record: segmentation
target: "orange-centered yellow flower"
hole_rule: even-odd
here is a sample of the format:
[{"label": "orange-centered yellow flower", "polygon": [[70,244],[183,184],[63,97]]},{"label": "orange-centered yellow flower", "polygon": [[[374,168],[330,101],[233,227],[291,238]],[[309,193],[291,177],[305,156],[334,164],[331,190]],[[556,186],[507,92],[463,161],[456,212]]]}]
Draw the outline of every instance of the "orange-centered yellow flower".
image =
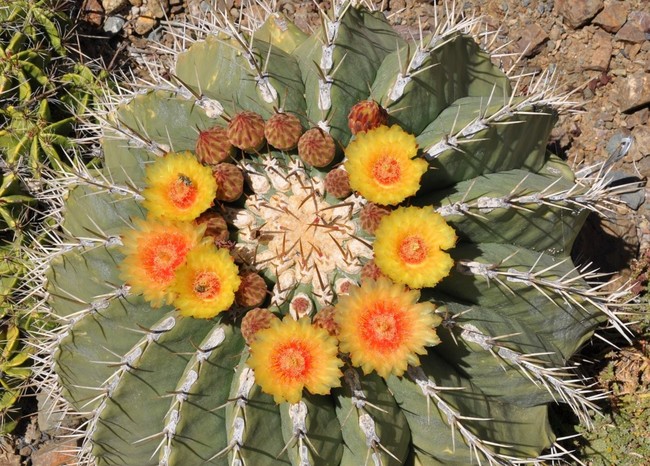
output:
[{"label": "orange-centered yellow flower", "polygon": [[422,159],[413,159],[417,154],[417,145],[415,136],[407,133],[395,124],[391,127],[381,126],[356,135],[354,140],[349,144],[345,151],[347,159],[344,165],[350,177],[350,186],[371,202],[384,205],[394,205],[415,194],[419,190],[421,177],[428,168],[427,162]]},{"label": "orange-centered yellow flower", "polygon": [[234,302],[235,294],[241,282],[237,268],[228,250],[217,248],[211,241],[195,247],[187,256],[186,263],[176,271],[176,277],[171,289],[176,296],[173,303],[182,315],[198,318],[211,318],[228,309]]},{"label": "orange-centered yellow flower", "polygon": [[362,368],[366,375],[374,370],[382,377],[386,378],[391,374],[401,376],[406,370],[408,365],[419,366],[419,359],[417,355],[426,353],[425,346],[431,346],[440,343],[435,327],[441,323],[441,318],[433,313],[435,306],[429,302],[417,303],[421,293],[416,290],[406,290],[403,285],[395,284],[385,278],[381,278],[377,281],[365,281],[360,287],[354,286],[348,295],[342,296],[335,308],[335,318],[339,328],[340,351],[349,353],[353,365]]},{"label": "orange-centered yellow flower", "polygon": [[254,371],[256,381],[265,393],[272,395],[277,404],[283,402],[297,403],[301,400],[303,388],[307,389],[310,393],[324,395],[330,393],[331,388],[340,386],[341,370],[343,363],[337,356],[338,350],[336,339],[328,334],[326,330],[312,326],[308,318],[302,318],[297,321],[287,315],[283,320],[273,322],[270,328],[259,331],[250,346],[251,356],[247,363]]},{"label": "orange-centered yellow flower", "polygon": [[126,256],[124,260],[120,265],[121,276],[131,288],[132,293],[140,294],[155,307],[171,302],[172,295],[170,289],[177,269],[185,262],[188,252],[199,242],[206,227],[197,227],[189,223],[177,222],[161,219],[135,220],[136,229],[126,232],[123,236],[123,244],[122,251]]},{"label": "orange-centered yellow flower", "polygon": [[454,247],[457,239],[455,232],[432,207],[407,207],[396,209],[382,219],[375,233],[376,237],[373,247],[375,256],[375,263],[383,273],[397,283],[405,284],[412,288],[433,287],[442,279],[448,275],[454,261],[444,250]]},{"label": "orange-centered yellow flower", "polygon": [[156,161],[147,167],[145,179],[147,186],[142,193],[145,199],[142,204],[152,216],[184,221],[192,221],[211,206],[216,195],[217,185],[210,168],[202,165],[191,152],[187,152],[181,153],[170,153]]}]

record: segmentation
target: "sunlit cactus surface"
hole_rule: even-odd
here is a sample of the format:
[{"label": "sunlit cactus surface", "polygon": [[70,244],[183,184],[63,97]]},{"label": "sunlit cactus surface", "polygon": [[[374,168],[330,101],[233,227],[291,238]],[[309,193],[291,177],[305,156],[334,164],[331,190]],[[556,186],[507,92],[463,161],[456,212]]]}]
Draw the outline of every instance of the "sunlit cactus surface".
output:
[{"label": "sunlit cactus surface", "polygon": [[46,303],[59,324],[43,350],[50,355],[40,373],[57,406],[83,416],[79,464],[116,465],[441,465],[546,463],[566,455],[549,424],[549,403],[567,403],[585,423],[594,397],[572,370],[570,358],[605,320],[625,331],[611,309],[617,298],[589,285],[596,275],[572,263],[570,249],[588,212],[606,208],[611,194],[596,175],[576,177],[564,162],[546,151],[557,113],[571,104],[553,93],[553,81],[547,73],[528,82],[525,94],[475,41],[476,20],[440,15],[431,34],[415,41],[399,37],[379,10],[345,2],[322,14],[322,28],[309,36],[270,8],[262,19],[248,18],[245,27],[218,13],[174,28],[177,43],[149,68],[153,77],[111,95],[94,116],[102,122],[95,128],[103,151],[103,169],[80,169],[51,181],[49,200],[60,198],[61,227],[46,250]]}]

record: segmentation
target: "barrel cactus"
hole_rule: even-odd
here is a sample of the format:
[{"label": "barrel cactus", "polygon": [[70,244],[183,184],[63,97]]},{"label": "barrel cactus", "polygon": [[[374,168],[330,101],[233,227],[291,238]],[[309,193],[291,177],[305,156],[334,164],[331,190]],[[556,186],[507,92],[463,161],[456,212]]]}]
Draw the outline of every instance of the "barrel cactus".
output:
[{"label": "barrel cactus", "polygon": [[61,233],[46,247],[43,290],[52,317],[58,320],[41,373],[47,391],[62,394],[55,406],[83,416],[79,464],[166,465],[303,465],[543,463],[566,455],[549,424],[551,402],[567,403],[586,421],[594,396],[573,372],[570,358],[605,320],[625,331],[612,309],[618,297],[590,287],[595,274],[574,264],[569,251],[586,216],[612,197],[598,175],[578,177],[545,147],[563,100],[550,94],[548,74],[531,83],[522,95],[471,35],[475,21],[448,17],[437,22],[433,35],[407,42],[392,29],[382,12],[349,2],[334,2],[333,10],[322,15],[322,29],[309,36],[271,9],[244,29],[220,14],[182,26],[167,61],[151,65],[152,79],[114,95],[98,113],[103,168],[85,169],[51,180],[50,200],[60,194]]}]

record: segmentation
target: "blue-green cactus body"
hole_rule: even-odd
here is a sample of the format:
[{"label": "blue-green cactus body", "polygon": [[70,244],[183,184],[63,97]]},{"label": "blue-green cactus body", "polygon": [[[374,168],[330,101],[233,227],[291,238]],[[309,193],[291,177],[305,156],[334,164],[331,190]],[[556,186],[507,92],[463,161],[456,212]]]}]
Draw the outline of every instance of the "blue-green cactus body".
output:
[{"label": "blue-green cactus body", "polygon": [[[140,94],[111,110],[103,137],[104,168],[81,178],[66,200],[63,228],[80,242],[53,260],[48,277],[51,308],[69,325],[56,353],[56,370],[68,401],[79,411],[93,413],[87,449],[98,465],[250,465],[469,464],[478,459],[495,464],[537,458],[555,443],[546,408],[551,401],[581,399],[560,374],[545,369],[563,366],[604,319],[603,309],[570,258],[570,248],[586,215],[584,194],[588,187],[578,185],[565,163],[546,153],[546,143],[557,114],[531,96],[514,98],[508,80],[470,37],[454,29],[417,44],[400,39],[380,14],[347,5],[325,23],[325,30],[307,37],[273,14],[253,40],[232,29],[198,42],[178,56],[173,86]],[[199,132],[221,123],[238,111],[248,109],[268,119],[278,107],[299,117],[304,127],[320,125],[343,147],[353,138],[346,123],[350,106],[370,96],[390,110],[389,124],[398,124],[418,137],[419,156],[430,164],[419,192],[405,203],[436,208],[456,230],[460,240],[451,253],[457,266],[435,289],[422,289],[422,299],[437,303],[445,324],[438,330],[442,343],[432,348],[403,376],[384,379],[347,366],[341,386],[328,395],[305,394],[300,404],[278,404],[256,384],[240,329],[239,309],[207,321],[182,317],[169,305],[155,310],[139,296],[129,295],[118,269],[123,259],[118,239],[134,220],[147,215],[139,203],[145,167],[165,152],[193,150]],[[361,266],[371,259],[373,235],[360,229],[359,196],[340,201],[322,192],[322,178],[334,165],[318,170],[302,166],[295,151],[280,152],[265,148],[236,162],[248,177],[245,196],[237,202],[220,206],[243,258],[249,245],[260,261],[242,261],[241,267],[255,270],[267,279],[271,293],[265,304],[278,314],[289,314],[296,296],[307,296],[316,311],[337,301],[339,278],[359,282]],[[248,234],[268,223],[289,221],[265,214],[264,203],[310,195],[335,210],[338,203],[352,206],[337,218],[355,232],[340,241],[352,253],[317,279],[294,280],[288,289],[280,289],[285,272],[261,259],[273,248],[270,237],[259,240]],[[300,260],[283,256],[282,262],[300,268]]]}]

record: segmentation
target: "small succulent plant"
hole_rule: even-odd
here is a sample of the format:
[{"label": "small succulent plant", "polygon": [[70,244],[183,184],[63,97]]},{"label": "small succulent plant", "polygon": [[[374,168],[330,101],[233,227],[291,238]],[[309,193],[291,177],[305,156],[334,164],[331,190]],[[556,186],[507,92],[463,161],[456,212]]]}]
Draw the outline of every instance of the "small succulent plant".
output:
[{"label": "small succulent plant", "polygon": [[564,98],[553,96],[545,73],[522,96],[471,36],[476,20],[446,17],[429,37],[409,42],[397,35],[381,12],[348,2],[335,2],[320,30],[309,37],[281,15],[272,12],[248,31],[216,14],[175,31],[178,43],[169,50],[175,67],[152,65],[153,81],[115,95],[97,116],[104,163],[100,170],[78,169],[52,180],[50,195],[60,194],[61,233],[43,251],[43,304],[59,324],[46,348],[49,363],[38,369],[48,392],[61,394],[60,407],[85,416],[78,463],[104,465],[330,465],[397,464],[420,465],[542,463],[565,455],[549,424],[548,404],[567,403],[586,421],[593,395],[570,368],[570,358],[605,320],[626,332],[611,307],[621,297],[592,288],[589,281],[598,275],[572,263],[569,250],[588,212],[605,207],[612,196],[598,175],[578,177],[545,147]]},{"label": "small succulent plant", "polygon": [[0,153],[5,163],[13,167],[28,166],[32,176],[39,176],[43,166],[69,166],[73,161],[66,157],[73,145],[73,126],[77,115],[82,114],[99,90],[97,79],[91,69],[68,58],[64,45],[64,35],[69,23],[65,10],[66,1],[47,0],[35,1],[20,0],[0,6],[0,99],[4,102],[0,114]]},{"label": "small succulent plant", "polygon": [[48,213],[43,211],[45,204],[39,204],[34,197],[44,170],[64,167],[80,160],[73,159],[75,114],[82,113],[92,101],[97,80],[89,67],[75,63],[67,57],[64,38],[70,22],[64,11],[68,1],[44,0],[18,0],[0,3],[0,130],[0,343],[3,348],[0,372],[1,395],[0,418],[5,433],[13,428],[19,411],[17,404],[27,384],[30,372],[31,356],[26,340],[32,318],[23,318],[26,311],[32,304],[28,274],[33,267],[27,264],[31,243],[42,240],[44,226],[50,221]]}]

